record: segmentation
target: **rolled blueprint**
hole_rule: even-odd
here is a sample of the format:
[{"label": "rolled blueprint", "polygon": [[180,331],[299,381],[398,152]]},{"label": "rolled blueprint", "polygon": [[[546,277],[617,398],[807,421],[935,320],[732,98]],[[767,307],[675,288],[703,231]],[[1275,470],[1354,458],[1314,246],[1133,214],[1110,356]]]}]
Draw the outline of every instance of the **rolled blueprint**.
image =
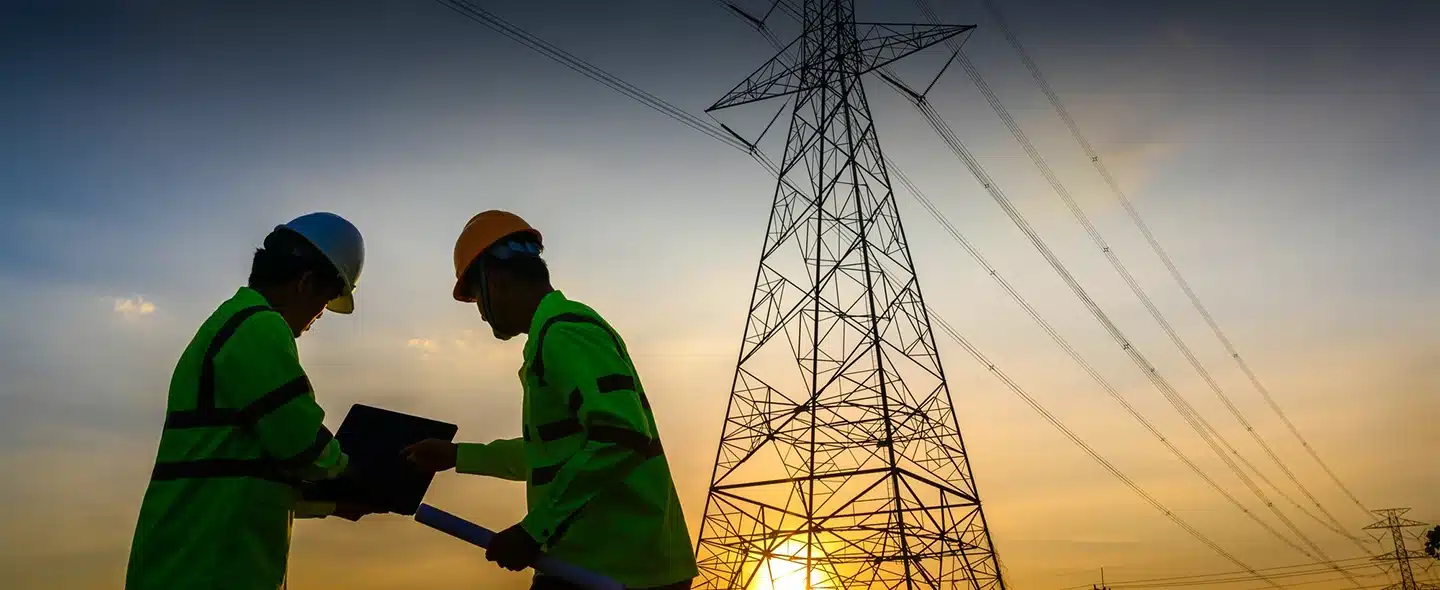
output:
[{"label": "rolled blueprint", "polygon": [[[414,516],[415,520],[425,525],[482,548],[487,547],[494,533],[487,529],[459,517],[427,504],[420,504]],[[610,579],[582,568],[559,561],[542,554],[536,561],[533,567],[538,572],[545,575],[557,577],[590,590],[625,590],[624,586]]]}]

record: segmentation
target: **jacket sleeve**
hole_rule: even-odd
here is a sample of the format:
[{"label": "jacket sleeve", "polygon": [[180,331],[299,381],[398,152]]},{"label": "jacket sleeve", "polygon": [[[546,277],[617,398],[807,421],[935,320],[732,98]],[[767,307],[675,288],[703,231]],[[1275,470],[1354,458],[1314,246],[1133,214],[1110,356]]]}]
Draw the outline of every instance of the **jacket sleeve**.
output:
[{"label": "jacket sleeve", "polygon": [[543,342],[546,380],[562,390],[578,391],[581,396],[578,413],[585,437],[584,446],[560,465],[553,479],[547,485],[546,501],[532,509],[520,524],[537,542],[547,543],[568,519],[598,494],[626,479],[633,470],[650,457],[647,453],[656,434],[650,431],[631,368],[616,348],[608,333],[597,326],[580,323],[563,323],[550,327]]},{"label": "jacket sleeve", "polygon": [[287,324],[277,314],[261,313],[242,325],[223,350],[225,364],[216,368],[218,380],[227,385],[217,386],[231,397],[228,405],[240,408],[240,422],[257,436],[268,456],[278,461],[282,469],[300,478],[312,481],[338,477],[348,465],[348,458],[323,423],[324,411],[317,403],[308,377],[300,364],[294,339]]},{"label": "jacket sleeve", "polygon": [[456,471],[460,473],[486,476],[513,481],[526,481],[530,469],[524,451],[524,440],[520,438],[495,440],[489,443],[458,443],[456,451]]}]

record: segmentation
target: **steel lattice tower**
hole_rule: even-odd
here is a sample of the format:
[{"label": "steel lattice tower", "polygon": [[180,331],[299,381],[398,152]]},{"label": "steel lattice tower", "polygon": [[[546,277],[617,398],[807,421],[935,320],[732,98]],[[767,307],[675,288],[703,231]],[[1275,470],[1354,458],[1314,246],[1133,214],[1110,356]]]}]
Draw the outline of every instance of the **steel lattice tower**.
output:
[{"label": "steel lattice tower", "polygon": [[1405,529],[1412,527],[1423,527],[1427,524],[1401,517],[1411,509],[1407,508],[1397,508],[1372,511],[1382,519],[1368,526],[1364,530],[1376,530],[1388,532],[1392,542],[1392,551],[1375,556],[1374,560],[1394,565],[1400,581],[1382,590],[1440,590],[1437,586],[1416,581],[1410,559],[1424,560],[1428,558],[1423,552],[1407,549],[1405,542]]},{"label": "steel lattice tower", "polygon": [[701,588],[797,590],[803,588],[1004,588],[993,548],[860,77],[870,71],[974,28],[970,26],[855,23],[853,0],[805,0],[802,36],[715,104],[710,111],[783,96],[795,101],[775,196],[697,548]]}]

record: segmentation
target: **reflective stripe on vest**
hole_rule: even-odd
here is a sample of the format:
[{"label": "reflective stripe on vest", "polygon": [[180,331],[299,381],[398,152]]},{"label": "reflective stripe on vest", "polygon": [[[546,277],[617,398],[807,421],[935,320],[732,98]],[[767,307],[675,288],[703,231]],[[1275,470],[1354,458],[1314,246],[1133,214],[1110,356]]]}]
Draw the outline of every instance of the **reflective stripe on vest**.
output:
[{"label": "reflective stripe on vest", "polygon": [[[544,340],[550,328],[557,323],[584,323],[596,326],[610,336],[617,352],[633,374],[636,372],[634,365],[619,338],[610,328],[596,318],[574,313],[562,313],[547,319],[536,337],[536,354],[531,369],[540,385],[546,386],[544,354]],[[634,390],[639,398],[643,408],[648,412],[651,407],[644,393],[636,388],[635,376],[627,375],[611,375],[597,379],[597,388],[600,393],[607,393],[623,390]],[[572,413],[578,412],[578,403],[572,399]]]},{"label": "reflective stripe on vest", "polygon": [[[216,388],[215,359],[226,343],[246,320],[261,312],[275,312],[270,306],[258,305],[243,309],[228,318],[209,343],[202,359],[195,409],[168,412],[163,426],[165,430],[220,427],[248,429],[262,417],[298,397],[313,392],[308,377],[302,375],[261,396],[242,408],[217,408],[215,398]],[[151,477],[152,482],[185,479],[240,477],[262,479],[293,486],[301,484],[298,479],[287,475],[286,471],[307,465],[320,456],[333,438],[333,434],[322,425],[313,443],[295,456],[282,459],[267,457],[252,459],[213,458],[163,462],[156,462]]]},{"label": "reflective stripe on vest", "polygon": [[[619,445],[635,453],[639,463],[663,455],[663,450],[660,441],[626,428],[607,425],[589,426],[588,440]],[[562,313],[546,320],[536,337],[536,357],[530,367],[540,385],[545,385],[544,340],[550,328],[557,323],[584,323],[596,326],[610,336],[617,353],[634,374],[635,368],[618,336],[607,326],[596,318],[574,313]],[[571,393],[569,407],[571,414],[568,418],[540,425],[534,428],[541,442],[551,442],[587,431],[577,415],[583,400],[578,388]],[[613,374],[596,378],[596,390],[601,395],[624,391],[634,391],[652,428],[654,424],[650,403],[633,375]],[[539,487],[550,483],[570,458],[551,465],[531,468],[531,483]]]}]

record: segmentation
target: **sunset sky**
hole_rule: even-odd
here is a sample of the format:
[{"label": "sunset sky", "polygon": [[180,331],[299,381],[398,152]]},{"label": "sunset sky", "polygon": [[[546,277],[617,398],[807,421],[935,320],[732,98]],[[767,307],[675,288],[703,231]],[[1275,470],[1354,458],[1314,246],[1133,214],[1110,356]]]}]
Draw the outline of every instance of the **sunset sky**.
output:
[{"label": "sunset sky", "polygon": [[[0,586],[11,589],[120,588],[136,512],[155,453],[170,371],[200,322],[246,280],[250,255],[273,225],[315,209],[344,214],[364,232],[368,252],[354,316],[325,315],[298,343],[332,430],[357,401],[457,422],[463,441],[518,435],[520,341],[495,342],[473,308],[450,300],[452,241],[471,214],[496,207],[518,212],[543,231],[556,287],[599,310],[628,340],[653,402],[693,536],[699,527],[774,183],[754,161],[431,1],[211,2],[17,0],[0,9],[0,302]],[[1440,88],[1437,8],[1410,0],[1360,2],[995,2],[1190,284],[1310,444],[1368,508],[1414,507],[1408,518],[1440,524],[1440,430],[1440,231]],[[936,336],[995,544],[1010,588],[1048,590],[1119,581],[1229,572],[1237,569],[1157,512],[1056,431],[941,331]],[[1078,435],[1176,514],[1257,569],[1311,561],[1267,534],[1170,455],[1075,364],[907,193],[896,190],[927,303]],[[916,111],[874,78],[865,81],[884,149],[1005,278],[1139,410],[1248,508],[1280,527],[1122,352]],[[1122,260],[1285,466],[1355,534],[1375,520],[1346,499],[1253,388],[1148,247],[977,1],[931,1],[946,22],[978,25],[965,50]],[[476,0],[475,4],[697,115],[771,56],[764,39],[713,2],[687,0],[614,2]],[[1292,498],[1305,498],[1211,392],[1092,243],[961,69],[952,66],[930,94],[932,103],[1098,303],[1172,385],[1245,456]],[[291,589],[523,588],[527,579],[484,562],[482,552],[396,515],[296,523]],[[498,531],[522,517],[523,486],[448,473],[437,478],[426,500]],[[1281,508],[1335,560],[1364,556],[1361,550],[1281,501]],[[924,21],[910,2],[859,1],[860,20]],[[1328,576],[1301,579],[1309,590],[1353,587]],[[1367,589],[1389,583],[1374,569],[1358,570]],[[1212,589],[1265,587],[1253,579]],[[763,14],[766,0],[736,2]]]}]

